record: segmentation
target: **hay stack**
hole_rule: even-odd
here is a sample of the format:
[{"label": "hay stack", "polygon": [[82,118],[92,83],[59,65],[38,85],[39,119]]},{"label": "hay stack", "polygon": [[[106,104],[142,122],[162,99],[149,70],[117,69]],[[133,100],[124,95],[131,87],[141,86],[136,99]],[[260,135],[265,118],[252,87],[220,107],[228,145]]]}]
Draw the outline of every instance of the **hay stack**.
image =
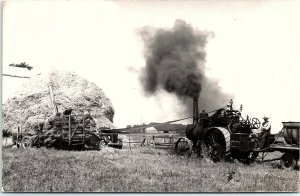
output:
[{"label": "hay stack", "polygon": [[43,122],[53,114],[53,109],[51,108],[49,91],[48,87],[48,83],[51,82],[55,98],[59,112],[63,112],[65,109],[72,108],[73,110],[72,114],[82,114],[83,112],[88,110],[94,119],[98,127],[113,127],[114,110],[111,102],[105,95],[101,89],[93,83],[91,83],[72,72],[53,72],[25,82],[22,87],[13,98],[7,100],[2,107],[3,128],[13,132],[15,131],[19,123],[25,131],[30,132],[36,123]]}]

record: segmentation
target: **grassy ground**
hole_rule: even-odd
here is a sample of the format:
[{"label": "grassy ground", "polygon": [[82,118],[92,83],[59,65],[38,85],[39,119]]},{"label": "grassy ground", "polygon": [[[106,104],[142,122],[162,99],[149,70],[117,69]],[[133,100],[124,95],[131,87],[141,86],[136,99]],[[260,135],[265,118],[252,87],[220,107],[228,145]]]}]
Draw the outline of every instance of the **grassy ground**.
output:
[{"label": "grassy ground", "polygon": [[101,151],[62,151],[43,149],[3,149],[3,186],[5,191],[24,192],[127,192],[223,192],[284,191],[299,191],[299,171],[290,171],[274,168],[272,167],[271,163],[247,165],[236,163],[209,163],[198,158],[182,158],[165,150],[151,149],[147,147],[139,148],[136,147],[130,151],[127,149],[120,150],[109,148],[104,149]]}]

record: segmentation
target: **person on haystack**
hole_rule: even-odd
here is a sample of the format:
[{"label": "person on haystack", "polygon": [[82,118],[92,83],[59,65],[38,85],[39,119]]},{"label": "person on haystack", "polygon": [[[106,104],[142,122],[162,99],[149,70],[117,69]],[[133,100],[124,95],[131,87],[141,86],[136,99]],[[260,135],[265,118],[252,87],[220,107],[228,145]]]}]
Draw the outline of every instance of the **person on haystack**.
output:
[{"label": "person on haystack", "polygon": [[269,147],[269,142],[271,127],[271,125],[269,121],[269,117],[264,116],[263,118],[264,122],[262,123],[261,130],[261,137],[260,148],[258,149],[264,149],[268,147]]},{"label": "person on haystack", "polygon": [[93,127],[97,126],[96,125],[96,123],[92,116],[91,117],[90,111],[85,111],[83,116],[84,122],[85,120],[85,125]]}]

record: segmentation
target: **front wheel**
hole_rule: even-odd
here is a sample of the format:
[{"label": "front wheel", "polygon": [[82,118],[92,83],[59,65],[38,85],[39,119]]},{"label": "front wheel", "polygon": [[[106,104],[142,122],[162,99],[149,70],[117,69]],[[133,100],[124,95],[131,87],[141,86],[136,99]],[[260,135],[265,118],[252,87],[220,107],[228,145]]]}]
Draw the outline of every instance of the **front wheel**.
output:
[{"label": "front wheel", "polygon": [[107,147],[107,145],[106,141],[102,139],[101,141],[100,139],[99,145],[100,149],[104,148],[106,145]]},{"label": "front wheel", "polygon": [[282,156],[280,162],[280,163],[282,167],[282,168],[287,169],[292,169],[296,168],[297,164],[297,162],[292,153],[288,152],[285,152]]},{"label": "front wheel", "polygon": [[32,141],[31,137],[27,136],[25,136],[24,138],[23,136],[22,143],[23,144],[21,144],[23,148],[26,148],[24,149],[32,147]]},{"label": "front wheel", "polygon": [[175,144],[175,148],[176,154],[180,155],[181,156],[191,156],[192,152],[192,142],[189,140],[185,138],[180,138],[180,140],[179,138]]}]

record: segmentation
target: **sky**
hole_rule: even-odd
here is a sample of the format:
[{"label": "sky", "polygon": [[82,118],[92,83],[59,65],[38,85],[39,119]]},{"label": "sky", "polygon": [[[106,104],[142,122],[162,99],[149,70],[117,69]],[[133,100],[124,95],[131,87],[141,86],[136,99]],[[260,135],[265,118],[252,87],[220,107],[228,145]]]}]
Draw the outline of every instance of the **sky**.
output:
[{"label": "sky", "polygon": [[[145,96],[139,79],[142,68],[145,67],[144,49],[143,42],[139,33],[143,27],[160,28],[172,28],[176,19],[184,20],[194,28],[203,31],[213,32],[214,36],[209,39],[206,48],[206,76],[217,82],[216,84],[224,93],[232,95],[233,100],[236,107],[243,103],[243,115],[257,118],[261,120],[264,115],[270,117],[273,133],[279,132],[282,127],[281,121],[300,121],[300,92],[299,88],[300,60],[300,26],[298,21],[300,17],[300,1],[149,1],[61,1],[52,1],[6,0],[3,5],[3,56],[2,73],[35,77],[35,74],[58,70],[66,70],[73,71],[88,80],[97,84],[111,100],[115,110],[114,124],[118,127],[135,124],[155,122],[163,122],[186,117],[181,101],[174,95],[159,89],[155,96]],[[25,79],[2,77],[2,102],[13,96]],[[24,61],[33,66],[33,70],[29,71],[8,67],[12,63],[19,63]]]}]

